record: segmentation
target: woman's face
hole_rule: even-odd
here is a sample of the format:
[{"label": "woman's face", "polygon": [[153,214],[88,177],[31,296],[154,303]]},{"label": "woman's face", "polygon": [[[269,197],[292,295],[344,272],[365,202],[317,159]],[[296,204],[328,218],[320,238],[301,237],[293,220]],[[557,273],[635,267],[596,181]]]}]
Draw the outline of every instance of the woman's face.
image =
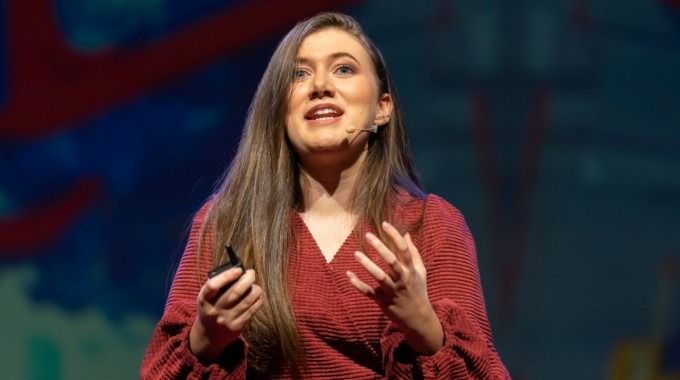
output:
[{"label": "woman's face", "polygon": [[318,154],[362,152],[367,146],[369,131],[357,131],[349,133],[345,130],[351,127],[355,129],[369,128],[372,124],[383,125],[389,118],[379,119],[375,118],[384,115],[388,117],[392,109],[391,97],[387,94],[380,94],[371,58],[366,50],[356,37],[340,29],[328,28],[309,35],[302,42],[297,57],[295,76],[288,102],[286,129],[289,139],[298,153],[304,159]]}]

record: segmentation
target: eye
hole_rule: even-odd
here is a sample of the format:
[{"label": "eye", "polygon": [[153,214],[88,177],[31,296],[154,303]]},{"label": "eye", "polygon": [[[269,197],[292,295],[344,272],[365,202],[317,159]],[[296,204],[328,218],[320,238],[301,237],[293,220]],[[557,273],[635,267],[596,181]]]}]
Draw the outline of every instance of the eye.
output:
[{"label": "eye", "polygon": [[306,70],[302,69],[296,69],[294,73],[294,79],[295,81],[299,81],[307,77],[309,74]]},{"label": "eye", "polygon": [[349,75],[354,74],[354,70],[351,66],[347,65],[341,65],[337,67],[335,71],[337,74],[344,75]]}]

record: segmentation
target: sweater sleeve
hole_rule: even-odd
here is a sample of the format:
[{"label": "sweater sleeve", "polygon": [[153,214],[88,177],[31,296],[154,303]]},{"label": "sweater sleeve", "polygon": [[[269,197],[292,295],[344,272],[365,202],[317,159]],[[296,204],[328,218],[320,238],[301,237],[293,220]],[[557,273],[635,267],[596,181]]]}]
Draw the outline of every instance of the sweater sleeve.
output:
[{"label": "sweater sleeve", "polygon": [[206,204],[197,214],[193,221],[188,241],[179,266],[174,278],[162,318],[156,326],[141,365],[140,379],[246,379],[245,341],[240,339],[231,344],[215,362],[205,365],[194,356],[189,347],[189,334],[197,313],[197,296],[202,285],[207,279],[207,271],[212,265],[212,243],[209,238],[201,248],[200,263],[197,248],[201,226],[210,205]]},{"label": "sweater sleeve", "polygon": [[419,355],[412,351],[404,336],[392,322],[388,323],[381,340],[386,377],[397,379],[509,379],[510,377],[494,347],[480,282],[474,241],[461,213],[442,198],[432,195],[426,201],[422,232],[417,240],[420,253],[427,268],[428,295],[444,331],[444,346],[432,356]]}]

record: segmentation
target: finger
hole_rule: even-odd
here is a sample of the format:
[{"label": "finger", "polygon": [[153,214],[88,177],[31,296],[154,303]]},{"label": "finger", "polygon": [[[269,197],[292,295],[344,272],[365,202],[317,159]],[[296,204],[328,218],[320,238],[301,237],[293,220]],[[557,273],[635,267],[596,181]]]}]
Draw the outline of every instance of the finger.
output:
[{"label": "finger", "polygon": [[358,290],[365,295],[371,298],[375,298],[375,293],[374,289],[362,281],[351,271],[347,271],[346,273],[349,280],[352,285]]},{"label": "finger", "polygon": [[220,301],[216,306],[217,306],[223,309],[231,309],[235,315],[242,313],[246,309],[250,307],[256,300],[262,296],[262,288],[255,284],[251,284],[243,293],[235,293],[229,296],[225,296],[224,302]]},{"label": "finger", "polygon": [[[263,299],[261,291],[255,297],[251,297],[251,294],[236,305],[233,309],[223,310],[218,318],[218,322],[231,330],[242,330],[243,327],[261,307],[263,303]],[[257,294],[253,290],[252,295]],[[254,289],[260,287],[254,286]]]},{"label": "finger", "polygon": [[359,251],[355,251],[355,257],[357,260],[379,284],[381,286],[390,288],[394,287],[394,283],[390,277],[378,266],[372,261],[363,253]]},{"label": "finger", "polygon": [[366,234],[366,238],[373,248],[375,248],[379,255],[382,259],[387,265],[390,273],[390,278],[394,281],[398,281],[401,277],[403,273],[403,269],[401,264],[395,254],[376,236],[369,232]]},{"label": "finger", "polygon": [[262,291],[261,287],[253,284],[241,299],[237,300],[235,304],[231,306],[230,311],[232,318],[237,318],[251,308],[256,302],[262,298]]},{"label": "finger", "polygon": [[215,303],[218,306],[225,308],[230,308],[237,304],[242,299],[247,296],[255,282],[255,270],[249,269],[235,282],[230,285],[226,284],[230,287],[225,291],[223,293]]},{"label": "finger", "polygon": [[409,232],[404,237],[408,245],[410,253],[411,253],[412,259],[414,266],[417,266],[424,267],[424,264],[422,260],[422,256],[420,255],[418,250],[413,243]]},{"label": "finger", "polygon": [[396,254],[403,265],[407,266],[407,267],[411,265],[412,259],[407,242],[397,229],[385,220],[382,224],[382,227],[385,232],[391,239],[394,244],[396,250]]},{"label": "finger", "polygon": [[234,267],[208,280],[202,288],[199,297],[202,296],[206,300],[211,300],[216,301],[220,296],[225,286],[239,278],[243,272],[243,269],[239,267]]},{"label": "finger", "polygon": [[258,297],[257,299],[232,320],[232,325],[235,330],[242,330],[247,322],[248,322],[263,305],[263,297]]}]

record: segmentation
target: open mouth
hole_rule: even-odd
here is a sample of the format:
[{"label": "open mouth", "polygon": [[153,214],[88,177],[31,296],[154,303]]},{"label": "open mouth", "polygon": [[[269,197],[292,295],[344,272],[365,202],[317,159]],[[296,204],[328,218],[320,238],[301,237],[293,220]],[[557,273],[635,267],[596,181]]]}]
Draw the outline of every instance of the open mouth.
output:
[{"label": "open mouth", "polygon": [[318,106],[313,108],[305,114],[305,120],[313,120],[317,121],[330,120],[341,116],[344,112],[336,106],[328,105],[324,105],[322,106]]}]

